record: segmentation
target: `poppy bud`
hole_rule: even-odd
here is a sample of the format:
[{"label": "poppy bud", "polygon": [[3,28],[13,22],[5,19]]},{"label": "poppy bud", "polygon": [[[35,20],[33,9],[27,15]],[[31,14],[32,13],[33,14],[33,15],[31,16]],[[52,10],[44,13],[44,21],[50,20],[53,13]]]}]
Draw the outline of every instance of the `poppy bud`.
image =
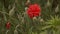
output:
[{"label": "poppy bud", "polygon": [[7,22],[6,24],[6,28],[9,29],[10,29],[11,24],[9,23],[11,22]]}]

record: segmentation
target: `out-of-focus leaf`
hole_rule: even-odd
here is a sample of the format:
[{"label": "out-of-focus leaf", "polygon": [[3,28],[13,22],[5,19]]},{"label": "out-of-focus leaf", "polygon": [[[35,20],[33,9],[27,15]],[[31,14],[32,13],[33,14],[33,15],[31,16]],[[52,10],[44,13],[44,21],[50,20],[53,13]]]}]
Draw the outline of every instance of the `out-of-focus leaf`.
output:
[{"label": "out-of-focus leaf", "polygon": [[49,23],[56,26],[60,26],[60,18],[57,16],[53,17],[52,16],[50,21],[49,19],[47,23]]},{"label": "out-of-focus leaf", "polygon": [[32,31],[33,27],[31,27],[27,32],[28,34],[32,34]]},{"label": "out-of-focus leaf", "polygon": [[15,13],[14,8],[15,10],[15,4],[14,4],[12,9],[9,11],[9,15],[11,16]]},{"label": "out-of-focus leaf", "polygon": [[14,30],[14,34],[18,34],[18,31],[16,30]]}]

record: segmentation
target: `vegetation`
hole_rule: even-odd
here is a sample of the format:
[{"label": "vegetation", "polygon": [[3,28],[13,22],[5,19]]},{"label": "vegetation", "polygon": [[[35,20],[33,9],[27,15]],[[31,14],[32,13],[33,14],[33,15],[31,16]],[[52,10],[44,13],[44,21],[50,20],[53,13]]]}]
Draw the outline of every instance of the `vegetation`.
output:
[{"label": "vegetation", "polygon": [[[41,7],[41,15],[37,17],[35,17],[32,19],[30,19],[26,13],[26,11],[27,7],[25,3],[28,1],[26,0],[0,0],[0,34],[60,34],[60,9],[59,11],[60,7],[60,0],[31,0],[29,1],[33,4],[34,3],[38,3]],[[8,26],[7,24],[8,22]]]}]

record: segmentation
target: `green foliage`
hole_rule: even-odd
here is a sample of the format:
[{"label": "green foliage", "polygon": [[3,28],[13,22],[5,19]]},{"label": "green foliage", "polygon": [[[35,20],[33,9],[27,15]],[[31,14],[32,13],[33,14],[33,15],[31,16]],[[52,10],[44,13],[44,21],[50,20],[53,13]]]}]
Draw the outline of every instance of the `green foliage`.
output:
[{"label": "green foliage", "polygon": [[[51,34],[51,32],[54,32],[55,34],[55,29],[58,28],[59,32],[56,33],[59,33],[60,31],[60,29],[57,27],[60,26],[60,22],[59,24],[60,21],[59,12],[60,10],[59,11],[56,13],[56,12],[52,10],[52,0],[49,0],[50,5],[51,4],[50,6],[47,2],[49,1],[47,0],[31,0],[31,3],[37,3],[41,6],[41,16],[39,16],[36,18],[30,19],[26,13],[26,9],[25,11],[26,5],[25,4],[27,0],[8,0],[10,1],[7,0],[3,1],[5,0],[0,0],[0,34],[48,34],[46,33]],[[12,24],[11,25],[10,29],[8,29],[6,28],[6,24],[8,21]],[[59,3],[59,9],[60,9],[60,5]],[[53,17],[50,16],[51,14],[52,16]],[[56,16],[54,15],[58,15],[58,16]],[[56,14],[58,13],[59,13],[59,14]],[[35,2],[33,2],[33,1],[34,1]],[[4,4],[4,2],[5,2],[5,3]],[[48,4],[48,5],[47,6],[47,4]],[[46,22],[46,20],[47,20],[47,21]]]},{"label": "green foliage", "polygon": [[46,23],[48,23],[55,26],[60,26],[60,18],[57,16],[53,17],[52,16],[50,20],[48,20],[48,22]]}]

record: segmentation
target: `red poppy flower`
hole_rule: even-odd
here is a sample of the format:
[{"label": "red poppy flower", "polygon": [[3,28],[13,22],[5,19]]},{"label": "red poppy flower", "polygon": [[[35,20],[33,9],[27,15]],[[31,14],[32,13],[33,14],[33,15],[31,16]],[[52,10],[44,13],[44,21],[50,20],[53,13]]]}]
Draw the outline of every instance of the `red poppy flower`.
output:
[{"label": "red poppy flower", "polygon": [[11,22],[7,22],[6,24],[6,28],[9,29],[10,29],[11,24],[9,23]]},{"label": "red poppy flower", "polygon": [[41,9],[39,5],[37,4],[33,4],[29,6],[27,10],[27,13],[30,18],[36,17],[40,15],[38,14],[41,13]]}]

